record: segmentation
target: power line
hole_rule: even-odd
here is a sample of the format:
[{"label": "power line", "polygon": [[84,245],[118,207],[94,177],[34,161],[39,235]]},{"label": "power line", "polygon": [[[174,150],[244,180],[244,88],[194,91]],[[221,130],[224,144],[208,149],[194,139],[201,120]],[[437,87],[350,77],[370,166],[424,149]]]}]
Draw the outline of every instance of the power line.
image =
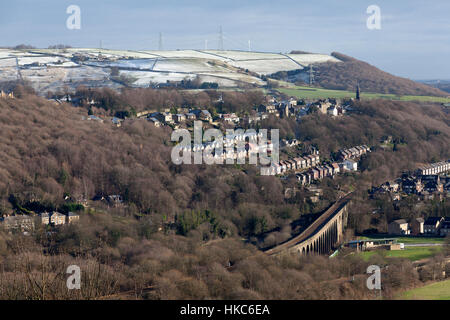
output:
[{"label": "power line", "polygon": [[248,40],[247,43],[239,39],[232,38],[230,37],[226,34],[224,34],[223,37],[226,42],[236,46],[235,48],[239,50],[247,50],[248,48]]},{"label": "power line", "polygon": [[163,49],[163,43],[162,34],[160,31],[159,36],[159,43],[158,50],[162,51]]},{"label": "power line", "polygon": [[223,42],[223,35],[222,26],[220,26],[219,31],[219,48],[217,48],[221,51],[225,50],[224,49]]},{"label": "power line", "polygon": [[309,84],[311,85],[313,84],[315,79],[314,80],[314,75],[315,71],[313,70],[313,66],[311,63],[309,66]]}]

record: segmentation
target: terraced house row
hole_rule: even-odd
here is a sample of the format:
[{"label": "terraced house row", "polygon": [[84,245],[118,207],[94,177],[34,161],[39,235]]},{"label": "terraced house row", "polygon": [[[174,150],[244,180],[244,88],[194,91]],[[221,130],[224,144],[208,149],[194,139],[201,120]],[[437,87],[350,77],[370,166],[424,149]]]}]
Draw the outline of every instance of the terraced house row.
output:
[{"label": "terraced house row", "polygon": [[292,159],[279,161],[279,163],[274,163],[270,166],[262,167],[263,174],[267,175],[271,175],[282,174],[287,173],[291,171],[295,171],[309,168],[314,167],[320,164],[320,158],[318,154],[312,154],[306,156],[300,157],[296,157]]},{"label": "terraced house row", "polygon": [[303,185],[311,184],[314,180],[318,180],[329,176],[332,176],[344,170],[342,166],[341,164],[341,166],[337,163],[333,163],[329,165],[316,166],[318,167],[316,167],[311,169],[306,172],[297,174],[297,178],[300,184]]},{"label": "terraced house row", "polygon": [[433,175],[441,173],[448,171],[450,171],[450,160],[446,161],[444,161],[427,165],[422,167],[418,169],[418,174],[421,175]]},{"label": "terraced house row", "polygon": [[362,145],[358,146],[346,149],[339,150],[340,158],[344,160],[346,159],[357,158],[371,151],[369,147],[365,145]]}]

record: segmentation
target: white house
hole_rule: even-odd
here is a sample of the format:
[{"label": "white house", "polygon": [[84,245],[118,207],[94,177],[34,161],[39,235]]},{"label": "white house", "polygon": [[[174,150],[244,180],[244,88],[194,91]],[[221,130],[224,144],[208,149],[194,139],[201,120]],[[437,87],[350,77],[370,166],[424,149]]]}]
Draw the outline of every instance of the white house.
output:
[{"label": "white house", "polygon": [[344,167],[344,169],[352,171],[357,171],[357,162],[350,159],[346,159],[343,163]]}]

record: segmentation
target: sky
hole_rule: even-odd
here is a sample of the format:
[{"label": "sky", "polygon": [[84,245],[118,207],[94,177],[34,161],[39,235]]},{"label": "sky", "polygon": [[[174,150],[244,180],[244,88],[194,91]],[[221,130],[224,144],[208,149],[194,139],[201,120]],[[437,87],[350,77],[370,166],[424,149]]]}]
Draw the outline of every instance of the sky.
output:
[{"label": "sky", "polygon": [[[322,53],[340,52],[367,62],[393,74],[413,79],[450,79],[450,1],[446,0],[382,0],[275,0],[220,0],[163,0],[94,0],[22,0],[0,1],[0,46],[13,46],[22,43],[44,48],[57,44],[66,44],[75,47],[100,47],[100,40],[104,49],[155,50],[159,48],[159,36],[161,32],[163,49],[204,49],[206,40],[208,49],[219,49],[219,30],[222,26],[224,49],[249,50],[249,40],[252,51],[287,52],[294,50]],[[70,5],[80,6],[81,29],[67,29],[66,22],[70,15],[65,12]],[[365,23],[370,15],[366,11],[371,4],[380,7],[381,29],[370,30]]]}]

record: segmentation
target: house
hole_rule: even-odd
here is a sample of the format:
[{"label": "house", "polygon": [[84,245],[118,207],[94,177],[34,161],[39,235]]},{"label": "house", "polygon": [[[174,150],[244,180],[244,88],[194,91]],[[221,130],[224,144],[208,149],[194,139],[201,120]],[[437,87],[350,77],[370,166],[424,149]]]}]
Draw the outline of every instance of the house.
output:
[{"label": "house", "polygon": [[327,176],[333,176],[334,172],[333,167],[329,165],[324,166],[327,168]]},{"label": "house", "polygon": [[223,114],[222,117],[224,122],[231,123],[239,123],[239,117],[234,113],[230,113],[232,114]]},{"label": "house", "polygon": [[422,179],[416,179],[409,177],[407,178],[402,180],[402,188],[403,192],[408,193],[406,194],[420,193],[423,191],[424,185],[421,180]]},{"label": "house", "polygon": [[104,120],[94,115],[88,115],[87,120],[92,121],[97,121],[101,123],[103,123]]},{"label": "house", "polygon": [[402,189],[404,193],[410,194],[414,193],[416,188],[416,184],[414,180],[409,178],[407,179],[402,180]]},{"label": "house", "polygon": [[325,175],[325,169],[326,171],[325,167],[321,166],[319,166],[315,168],[319,171],[319,179],[322,179]]},{"label": "house", "polygon": [[405,219],[397,219],[399,220],[395,220],[388,225],[388,233],[392,235],[409,235],[410,233],[409,225]]},{"label": "house", "polygon": [[212,117],[209,111],[208,110],[204,110],[194,109],[196,110],[191,110],[190,113],[193,113],[199,121],[200,120],[211,122],[212,121]]},{"label": "house", "polygon": [[301,168],[308,168],[309,166],[308,167],[308,162],[306,158],[302,157],[297,158],[301,161]]},{"label": "house", "polygon": [[41,223],[42,224],[46,225],[50,224],[50,216],[48,212],[43,212],[45,213],[40,213],[38,216]]},{"label": "house", "polygon": [[280,118],[288,118],[290,114],[289,107],[289,105],[284,103],[281,103],[279,106],[278,111],[279,109],[279,114]]},{"label": "house", "polygon": [[399,184],[395,182],[387,182],[386,184],[388,188],[389,191],[392,192],[398,192],[399,190]]},{"label": "house", "polygon": [[280,145],[283,147],[292,147],[297,146],[300,142],[296,139],[289,140],[283,139],[282,138]]},{"label": "house", "polygon": [[10,231],[12,230],[29,231],[34,229],[34,220],[32,217],[25,215],[11,215],[13,216],[8,216],[0,218],[0,225],[4,227],[5,229]]},{"label": "house", "polygon": [[294,160],[296,164],[296,168],[298,169],[305,168],[306,166],[306,162],[303,158],[299,157],[297,157],[292,160]]},{"label": "house", "polygon": [[307,166],[314,166],[316,165],[314,159],[312,155],[308,155],[304,158],[307,160]]},{"label": "house", "polygon": [[71,212],[69,212],[66,217],[66,223],[70,224],[71,223],[78,221],[80,217],[79,216],[78,214]]},{"label": "house", "polygon": [[351,153],[352,158],[353,157],[355,157],[359,156],[359,151],[354,147],[353,147],[347,150]]},{"label": "house", "polygon": [[147,118],[148,121],[152,123],[155,127],[161,127],[162,123],[157,119],[153,117],[149,117],[151,118]]},{"label": "house", "polygon": [[276,163],[272,165],[274,168],[276,174],[280,174],[282,172],[282,168],[280,164],[278,163]]},{"label": "house", "polygon": [[430,217],[426,219],[424,223],[424,234],[433,234],[431,235],[439,234],[439,229],[441,224],[444,220],[444,218],[442,217]]},{"label": "house", "polygon": [[270,113],[268,114],[274,113],[276,112],[276,108],[275,105],[271,104],[267,105],[262,104],[258,106],[257,111],[263,113]]},{"label": "house", "polygon": [[200,119],[206,121],[210,122],[212,121],[212,117],[209,111],[207,110],[201,110]]},{"label": "house", "polygon": [[297,169],[296,162],[293,160],[286,160],[286,162],[290,164],[290,166],[291,170],[295,170]]},{"label": "house", "polygon": [[123,203],[123,199],[121,195],[108,195],[106,199],[108,203],[109,204],[115,206],[119,205]]},{"label": "house", "polygon": [[176,122],[180,123],[186,121],[186,115],[184,114],[176,114],[174,117]]},{"label": "house", "polygon": [[301,164],[300,168],[307,168],[309,167],[308,162],[308,160],[304,157],[299,157],[295,159],[299,159],[296,161],[300,162],[300,166]]},{"label": "house", "polygon": [[267,117],[267,115],[262,115],[258,114],[256,115],[250,115],[245,119],[246,123],[250,124],[252,123],[256,123],[260,121],[262,119],[268,118]]},{"label": "house", "polygon": [[424,233],[424,219],[420,217],[412,220],[410,223],[411,230],[411,234],[416,235],[420,235]]},{"label": "house", "polygon": [[316,180],[319,179],[320,173],[319,174],[319,170],[315,169],[312,169],[311,172],[311,176],[312,180]]},{"label": "house", "polygon": [[287,162],[289,161],[283,160],[279,162],[283,165],[284,165],[285,169],[285,171],[288,171],[292,169],[291,164],[292,163]]},{"label": "house", "polygon": [[269,112],[266,110],[268,110],[266,105],[262,104],[260,104],[257,108],[256,110],[259,112],[264,113]]},{"label": "house", "polygon": [[50,223],[56,226],[57,225],[61,225],[65,224],[66,220],[66,216],[65,215],[55,211],[53,211],[50,216]]},{"label": "house", "polygon": [[327,100],[320,100],[313,104],[313,105],[317,107],[318,111],[323,114],[326,114],[328,109],[329,108],[331,107],[331,103]]},{"label": "house", "polygon": [[422,183],[423,181],[424,187],[423,185],[423,190],[429,192],[429,193],[438,192],[442,192],[444,191],[443,184],[440,179],[439,175],[423,175],[421,178]]},{"label": "house", "polygon": [[334,106],[332,106],[327,109],[327,114],[331,116],[338,116],[338,109]]},{"label": "house", "polygon": [[449,235],[450,235],[450,218],[447,217],[441,224],[440,231],[440,235],[445,237]]},{"label": "house", "polygon": [[338,164],[336,163],[332,163],[331,165],[333,169],[333,174],[336,174],[340,172],[340,169]]},{"label": "house", "polygon": [[173,121],[173,116],[171,113],[167,112],[157,112],[152,114],[151,113],[150,118],[152,117],[155,118],[160,121],[164,123],[172,123]]},{"label": "house", "polygon": [[296,176],[300,184],[303,185],[309,184],[311,182],[311,178],[310,174],[306,173],[301,173],[303,174],[297,174]]},{"label": "house", "polygon": [[6,94],[3,90],[1,91],[0,92],[0,98],[9,98],[13,99],[14,98],[14,94],[13,92],[7,93]]},{"label": "house", "polygon": [[355,148],[358,150],[360,155],[366,154],[367,152],[367,148],[364,146],[356,146]]},{"label": "house", "polygon": [[423,190],[429,193],[438,192],[443,192],[443,186],[442,184],[430,181],[428,182],[426,182],[423,187]]},{"label": "house", "polygon": [[275,104],[276,102],[276,101],[275,97],[271,96],[266,96],[265,99],[267,103],[271,104]]},{"label": "house", "polygon": [[357,171],[357,162],[354,161],[350,159],[346,159],[346,161],[345,159],[343,163],[344,165],[344,169],[347,170],[353,171]]},{"label": "house", "polygon": [[316,151],[316,153],[312,155],[313,159],[313,160],[315,164],[316,165],[320,163],[320,158],[318,154],[318,151]]},{"label": "house", "polygon": [[186,113],[186,119],[189,120],[194,120],[196,119],[196,115],[194,113],[190,112],[188,113]]},{"label": "house", "polygon": [[120,127],[122,122],[122,120],[116,117],[113,117],[111,120],[112,124],[118,127]]}]

